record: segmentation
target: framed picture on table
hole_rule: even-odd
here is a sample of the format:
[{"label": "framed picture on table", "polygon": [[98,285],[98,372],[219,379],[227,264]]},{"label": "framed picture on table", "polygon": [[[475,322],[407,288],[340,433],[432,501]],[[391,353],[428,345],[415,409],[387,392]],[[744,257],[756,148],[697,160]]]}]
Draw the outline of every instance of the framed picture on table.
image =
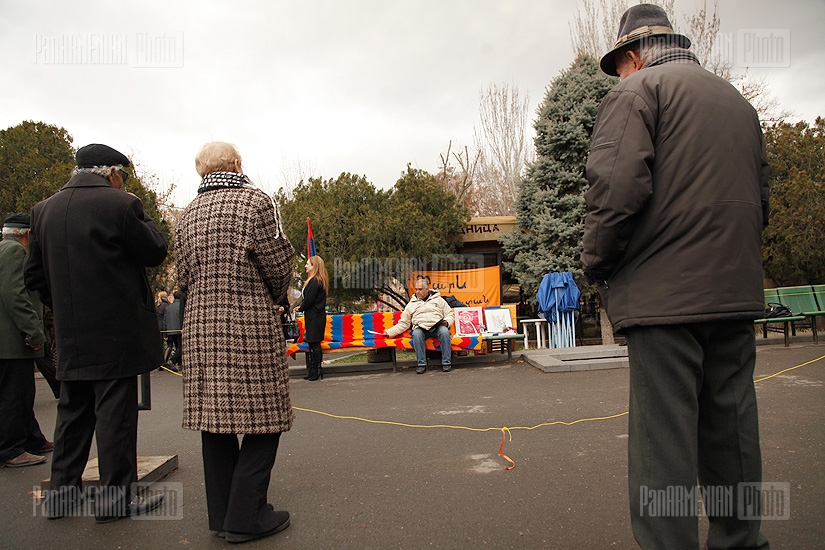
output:
[{"label": "framed picture on table", "polygon": [[480,326],[483,325],[482,307],[456,307],[454,311],[457,336],[470,336],[480,334]]},{"label": "framed picture on table", "polygon": [[512,328],[513,326],[510,309],[508,308],[496,307],[486,307],[484,311],[487,332],[494,333],[501,333],[506,332]]}]

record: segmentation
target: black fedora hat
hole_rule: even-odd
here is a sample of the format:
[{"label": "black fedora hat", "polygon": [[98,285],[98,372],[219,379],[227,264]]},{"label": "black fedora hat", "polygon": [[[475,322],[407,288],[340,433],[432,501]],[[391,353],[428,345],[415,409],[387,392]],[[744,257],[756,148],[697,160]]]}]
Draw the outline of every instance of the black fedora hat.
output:
[{"label": "black fedora hat", "polygon": [[611,76],[618,76],[615,61],[615,54],[617,50],[631,43],[650,37],[664,37],[683,48],[690,48],[691,42],[686,36],[675,33],[664,9],[659,6],[651,4],[638,4],[627,9],[621,17],[617,41],[612,49],[600,59],[600,67],[603,72]]}]

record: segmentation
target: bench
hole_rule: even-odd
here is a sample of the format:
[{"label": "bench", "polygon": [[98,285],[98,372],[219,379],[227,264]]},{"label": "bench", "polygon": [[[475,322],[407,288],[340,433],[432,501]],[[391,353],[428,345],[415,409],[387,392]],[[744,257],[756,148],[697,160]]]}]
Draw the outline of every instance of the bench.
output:
[{"label": "bench", "polygon": [[[798,321],[805,321],[805,316],[793,316],[777,317],[757,319],[753,322],[757,325],[762,325],[764,338],[767,338],[768,326],[771,324],[783,324],[784,343],[785,347],[789,347],[789,324],[795,335],[795,328],[793,324]],[[764,302],[767,308],[769,303],[781,303],[777,289],[764,289]]]},{"label": "bench", "polygon": [[[321,346],[322,350],[338,350],[348,348],[360,348],[373,349],[388,348],[392,349],[393,372],[397,370],[396,349],[413,350],[410,330],[406,331],[396,338],[386,338],[381,335],[385,330],[395,325],[401,317],[401,311],[395,312],[375,312],[355,314],[327,315],[324,336]],[[481,350],[483,340],[481,336],[455,336],[455,326],[450,328],[454,335],[451,342],[453,351],[464,351]],[[291,356],[299,352],[308,352],[308,345],[304,340],[305,329],[303,317],[296,319],[300,338],[288,347],[287,354]],[[439,341],[430,337],[426,342],[427,349],[432,351],[440,350]],[[494,339],[501,340],[505,338],[494,336]]]},{"label": "bench", "polygon": [[[818,316],[825,315],[825,305],[822,300],[822,296],[818,299],[813,286],[809,285],[802,286],[786,287],[776,288],[780,304],[787,306],[794,314],[810,319],[814,344],[818,344],[818,337],[816,319]],[[825,285],[817,285],[820,289],[820,293],[825,292]]]}]

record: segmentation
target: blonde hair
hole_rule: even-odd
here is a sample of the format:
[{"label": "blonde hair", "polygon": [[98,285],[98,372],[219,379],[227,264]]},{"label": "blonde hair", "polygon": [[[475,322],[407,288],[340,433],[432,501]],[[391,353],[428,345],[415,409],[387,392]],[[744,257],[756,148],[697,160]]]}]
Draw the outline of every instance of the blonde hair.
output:
[{"label": "blonde hair", "polygon": [[156,301],[156,305],[160,305],[163,301],[163,299],[168,298],[168,293],[164,291],[160,291],[157,295]]},{"label": "blonde hair", "polygon": [[235,161],[241,162],[241,156],[234,145],[224,142],[212,142],[204,145],[196,156],[195,165],[197,173],[202,177],[212,172],[222,171],[231,172],[235,172]]},{"label": "blonde hair", "polygon": [[305,282],[304,287],[313,278],[317,278],[322,283],[325,293],[328,293],[329,285],[329,278],[327,270],[326,270],[324,261],[319,255],[309,257],[308,261],[314,270],[314,275]]}]

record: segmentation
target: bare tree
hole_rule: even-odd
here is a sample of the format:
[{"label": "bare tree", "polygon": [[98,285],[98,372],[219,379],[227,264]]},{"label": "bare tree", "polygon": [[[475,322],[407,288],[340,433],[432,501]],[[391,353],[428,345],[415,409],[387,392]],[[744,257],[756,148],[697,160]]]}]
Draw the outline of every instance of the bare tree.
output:
[{"label": "bare tree", "polygon": [[309,162],[300,158],[288,159],[282,156],[281,173],[281,186],[279,192],[283,194],[289,200],[292,196],[293,190],[303,181],[307,181],[311,178],[319,175],[317,167],[314,162]]},{"label": "bare tree", "polygon": [[440,155],[441,167],[436,177],[443,188],[456,196],[458,202],[468,208],[475,215],[474,192],[473,194],[474,179],[480,154],[476,152],[471,159],[469,147],[465,146],[463,152],[452,153],[452,159],[458,163],[458,169],[451,164],[451,154],[452,142],[450,141],[446,152]]},{"label": "bare tree", "polygon": [[479,155],[479,165],[475,179],[475,186],[481,215],[495,215],[512,214],[519,182],[527,166],[534,158],[534,149],[527,132],[529,121],[529,94],[521,95],[517,86],[506,83],[502,84],[490,84],[487,89],[481,92],[479,105],[480,125],[474,129],[474,142]]},{"label": "bare tree", "polygon": [[571,27],[571,37],[576,55],[586,53],[598,59],[613,47],[617,39],[619,22],[622,14],[627,8],[627,0],[586,0],[582,0],[579,10],[574,17]]}]

